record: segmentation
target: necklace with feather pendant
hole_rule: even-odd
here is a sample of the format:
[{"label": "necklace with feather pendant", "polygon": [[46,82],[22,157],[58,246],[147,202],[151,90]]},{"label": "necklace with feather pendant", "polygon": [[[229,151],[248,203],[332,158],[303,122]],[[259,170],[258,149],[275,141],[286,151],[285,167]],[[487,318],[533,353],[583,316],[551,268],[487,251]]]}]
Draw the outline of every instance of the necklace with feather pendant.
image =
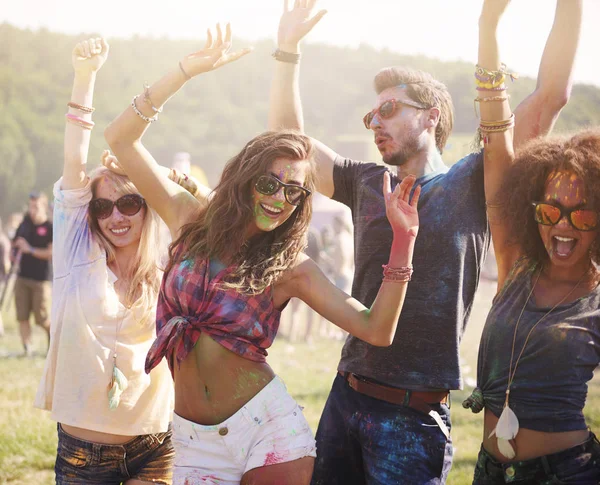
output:
[{"label": "necklace with feather pendant", "polygon": [[522,356],[533,331],[540,322],[568,298],[575,290],[583,280],[586,274],[585,272],[579,280],[568,293],[536,322],[532,327],[528,333],[522,348],[513,366],[513,361],[517,332],[521,319],[539,280],[542,269],[540,268],[536,279],[521,311],[516,323],[513,338],[509,369],[507,388],[505,392],[506,396],[502,412],[494,429],[490,434],[489,438],[496,436],[498,449],[501,454],[509,459],[513,459],[516,455],[516,450],[511,441],[515,439],[519,431],[519,422],[517,416],[512,410],[509,405],[511,386],[514,380],[518,364]]}]

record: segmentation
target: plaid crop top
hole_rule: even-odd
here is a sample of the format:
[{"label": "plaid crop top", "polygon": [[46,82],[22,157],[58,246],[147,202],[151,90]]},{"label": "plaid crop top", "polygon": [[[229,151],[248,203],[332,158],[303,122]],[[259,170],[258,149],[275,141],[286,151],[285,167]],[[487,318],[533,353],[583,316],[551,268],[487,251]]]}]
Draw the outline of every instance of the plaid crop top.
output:
[{"label": "plaid crop top", "polygon": [[210,273],[210,260],[200,261],[184,260],[175,265],[164,275],[158,299],[156,324],[157,338],[147,355],[145,369],[148,374],[165,356],[171,365],[174,357],[179,365],[193,348],[201,333],[205,333],[225,348],[247,359],[258,362],[263,362],[278,330],[281,311],[274,307],[272,299],[272,286],[267,287],[265,291],[258,295],[244,294],[232,289],[222,288],[218,283],[235,268],[230,266],[218,271],[211,280]]}]

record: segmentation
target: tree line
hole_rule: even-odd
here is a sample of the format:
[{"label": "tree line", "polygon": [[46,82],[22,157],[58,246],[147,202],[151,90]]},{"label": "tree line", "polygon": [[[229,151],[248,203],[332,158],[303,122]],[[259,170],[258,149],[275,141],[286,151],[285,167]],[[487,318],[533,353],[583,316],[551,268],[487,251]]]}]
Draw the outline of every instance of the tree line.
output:
[{"label": "tree line", "polygon": [[[48,192],[62,170],[64,116],[72,85],[71,51],[76,42],[94,34],[74,36],[56,33],[43,29],[32,31],[5,23],[0,25],[0,216],[21,208],[30,190],[44,190]],[[143,140],[158,160],[168,164],[177,150],[190,152],[193,163],[203,168],[209,181],[215,183],[225,162],[239,150],[247,140],[266,129],[269,91],[274,61],[270,55],[275,46],[271,40],[254,42],[254,52],[233,65],[193,80],[166,105],[163,113]],[[403,55],[386,49],[378,50],[366,45],[348,48],[308,43],[303,49],[301,87],[307,133],[328,142],[334,149],[339,140],[366,136],[360,119],[372,106],[374,95],[371,81],[378,70],[389,65],[406,65],[428,71],[448,86],[454,100],[456,116],[454,132],[473,133],[477,125],[473,104],[473,65],[465,62],[444,62],[430,58]],[[200,48],[204,42],[135,36],[130,39],[110,39],[111,53],[96,82],[94,119],[96,126],[92,134],[89,165],[96,166],[105,147],[103,128],[131,102],[133,96],[142,92],[144,81],[152,83],[170,68],[176,68],[179,58]],[[555,131],[571,131],[585,126],[600,125],[600,89],[591,85],[576,85],[569,103],[562,113]],[[535,79],[522,78],[509,87],[513,107],[535,89]],[[246,44],[242,41],[236,41],[238,47]]]}]

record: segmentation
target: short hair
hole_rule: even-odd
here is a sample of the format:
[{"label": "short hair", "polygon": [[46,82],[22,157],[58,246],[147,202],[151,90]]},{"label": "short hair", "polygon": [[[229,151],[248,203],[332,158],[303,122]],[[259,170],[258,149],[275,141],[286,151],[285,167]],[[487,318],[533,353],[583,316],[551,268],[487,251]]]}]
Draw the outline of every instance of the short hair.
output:
[{"label": "short hair", "polygon": [[405,67],[394,66],[382,69],[374,78],[375,93],[379,94],[389,88],[405,85],[407,94],[410,99],[428,108],[437,107],[440,111],[440,117],[435,132],[436,146],[441,155],[452,130],[454,121],[454,110],[450,93],[445,85],[426,72]]},{"label": "short hair", "polygon": [[[548,261],[548,255],[539,233],[538,225],[534,218],[532,202],[543,200],[549,176],[558,171],[573,173],[584,181],[586,201],[596,210],[600,210],[600,170],[600,129],[581,131],[573,136],[542,138],[531,140],[517,152],[515,162],[506,174],[497,201],[502,206],[501,215],[507,223],[511,237],[511,242],[519,247],[523,255],[528,259],[542,264]],[[600,231],[591,249],[592,260],[597,263],[600,261]]]},{"label": "short hair", "polygon": [[34,192],[36,191],[29,193],[29,199],[32,200],[40,201],[44,203],[47,208],[48,206],[48,198],[44,192]]}]

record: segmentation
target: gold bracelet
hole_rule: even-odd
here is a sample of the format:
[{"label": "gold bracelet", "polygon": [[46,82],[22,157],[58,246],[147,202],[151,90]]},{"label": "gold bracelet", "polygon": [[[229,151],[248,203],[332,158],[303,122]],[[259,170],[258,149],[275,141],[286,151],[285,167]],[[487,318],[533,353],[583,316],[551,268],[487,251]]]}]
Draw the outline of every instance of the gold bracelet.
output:
[{"label": "gold bracelet", "polygon": [[89,107],[75,103],[71,101],[67,103],[67,106],[71,108],[76,109],[84,113],[89,114],[93,113],[96,109],[93,107]]}]

